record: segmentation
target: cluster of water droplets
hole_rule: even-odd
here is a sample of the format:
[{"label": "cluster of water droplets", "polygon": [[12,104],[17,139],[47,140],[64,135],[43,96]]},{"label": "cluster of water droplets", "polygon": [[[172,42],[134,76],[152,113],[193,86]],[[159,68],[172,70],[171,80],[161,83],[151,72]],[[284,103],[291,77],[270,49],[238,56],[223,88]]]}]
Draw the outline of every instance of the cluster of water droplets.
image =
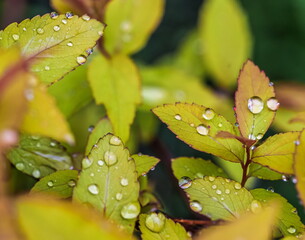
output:
[{"label": "cluster of water droplets", "polygon": [[125,20],[121,22],[120,27],[122,34],[122,38],[123,42],[127,43],[131,41],[132,39],[132,34],[131,34],[133,27],[132,23],[128,20]]},{"label": "cluster of water droplets", "polygon": [[[254,96],[248,99],[248,108],[251,113],[255,114],[259,114],[264,108],[264,104],[263,100],[259,97],[258,96]],[[277,99],[273,97],[270,97],[266,102],[267,108],[272,111],[276,111],[280,105]]]}]

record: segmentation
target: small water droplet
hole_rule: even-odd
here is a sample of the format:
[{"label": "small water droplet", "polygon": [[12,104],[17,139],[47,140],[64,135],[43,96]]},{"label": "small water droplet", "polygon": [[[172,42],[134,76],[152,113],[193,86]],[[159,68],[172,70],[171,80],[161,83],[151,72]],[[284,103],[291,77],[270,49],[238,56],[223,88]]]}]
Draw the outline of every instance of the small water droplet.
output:
[{"label": "small water droplet", "polygon": [[213,176],[209,176],[208,179],[211,183],[212,182],[215,180],[215,177]]},{"label": "small water droplet", "polygon": [[294,144],[298,146],[299,144],[300,146],[300,142],[301,141],[298,140],[294,141]]},{"label": "small water droplet", "polygon": [[125,219],[133,219],[137,217],[139,215],[140,211],[140,206],[138,202],[133,202],[135,203],[129,203],[123,206],[123,208],[121,210],[121,216]]},{"label": "small water droplet", "polygon": [[286,175],[282,175],[282,179],[284,182],[288,182],[288,177]]},{"label": "small water droplet", "polygon": [[90,173],[90,176],[93,177],[96,175],[94,173]]},{"label": "small water droplet", "polygon": [[122,200],[123,194],[121,193],[117,193],[115,197],[117,201],[118,199],[118,201]]},{"label": "small water droplet", "polygon": [[[24,26],[23,31],[27,31],[27,30]],[[1,39],[2,39],[2,38],[1,37]]]},{"label": "small water droplet", "polygon": [[76,60],[78,64],[83,65],[87,60],[87,58],[83,55],[81,55],[77,57]]},{"label": "small water droplet", "polygon": [[256,140],[256,138],[253,134],[249,134],[248,137],[248,139],[255,140]]},{"label": "small water droplet", "polygon": [[52,181],[48,181],[47,186],[52,187],[54,186],[54,182]]},{"label": "small water droplet", "polygon": [[39,178],[41,175],[40,170],[36,169],[34,169],[32,173],[32,176],[36,178]]},{"label": "small water droplet", "polygon": [[126,20],[124,21],[122,21],[120,27],[122,31],[126,32],[130,32],[132,29],[132,25],[130,21]]},{"label": "small water droplet", "polygon": [[292,208],[291,211],[293,214],[298,214],[297,209],[296,208]]},{"label": "small water droplet", "polygon": [[234,184],[234,188],[237,190],[241,189],[241,184],[237,182]]},{"label": "small water droplet", "polygon": [[96,195],[99,193],[99,189],[97,185],[95,184],[90,185],[88,186],[88,190],[91,194]]},{"label": "small water droplet", "polygon": [[61,21],[63,24],[67,24],[67,20],[66,19],[62,19]]},{"label": "small water droplet", "polygon": [[239,127],[239,125],[236,121],[234,125],[237,127]]},{"label": "small water droplet", "polygon": [[230,189],[225,189],[225,193],[228,194],[230,194]]},{"label": "small water droplet", "polygon": [[12,36],[13,40],[17,41],[18,39],[19,41],[19,35],[17,34],[13,34]]},{"label": "small water droplet", "polygon": [[175,119],[180,121],[181,119],[182,121],[182,117],[178,114],[177,113],[174,117]]},{"label": "small water droplet", "polygon": [[73,44],[70,40],[67,44],[67,46],[72,47],[73,45]]},{"label": "small water droplet", "polygon": [[209,120],[213,119],[215,115],[215,114],[214,110],[210,108],[206,108],[202,116],[203,116],[204,119]]},{"label": "small water droplet", "polygon": [[104,154],[104,159],[105,163],[109,166],[111,166],[117,163],[117,157],[114,153],[110,151],[106,151]]},{"label": "small water droplet", "polygon": [[216,189],[218,187],[216,185],[212,185],[212,189]]},{"label": "small water droplet", "polygon": [[271,99],[270,97],[267,101],[267,107],[272,111],[276,111],[279,107],[280,104],[279,103],[277,99],[273,97]]},{"label": "small water droplet", "polygon": [[91,48],[90,48],[86,50],[86,52],[89,56],[90,55],[93,53],[93,49]]},{"label": "small water droplet", "polygon": [[104,165],[104,161],[102,160],[98,160],[97,164],[100,166],[103,166]]},{"label": "small water droplet", "polygon": [[181,178],[178,183],[180,188],[185,189],[189,188],[192,184],[192,182],[190,178],[185,176]]},{"label": "small water droplet", "polygon": [[115,137],[117,136],[113,136],[110,138],[110,142],[108,142],[112,145],[118,146],[122,143],[120,139],[121,138]]},{"label": "small water droplet", "polygon": [[71,12],[66,12],[65,15],[67,19],[70,19],[75,15]]},{"label": "small water droplet", "polygon": [[287,228],[287,231],[291,234],[297,233],[296,232],[296,228],[293,226],[289,226],[291,227]]},{"label": "small water droplet", "polygon": [[259,140],[263,138],[263,134],[260,133],[256,136],[257,137],[255,138]]},{"label": "small water droplet", "polygon": [[203,178],[204,176],[202,173],[198,172],[197,174],[196,172],[196,177],[199,178]]},{"label": "small water droplet", "polygon": [[55,141],[51,141],[50,144],[51,147],[53,147],[57,146],[57,142]]},{"label": "small water droplet", "polygon": [[216,190],[216,194],[221,195],[222,193],[222,191],[218,189]]},{"label": "small water droplet", "polygon": [[75,187],[76,184],[75,180],[71,180],[68,182],[68,186],[71,187]]},{"label": "small water droplet", "polygon": [[49,72],[50,68],[49,66],[45,66],[44,68],[47,72],[48,70]]},{"label": "small water droplet", "polygon": [[91,19],[89,15],[85,14],[83,16],[82,14],[82,19],[86,21],[89,21]]},{"label": "small water droplet", "polygon": [[83,159],[82,162],[82,168],[84,169],[88,168],[92,165],[92,161],[87,157]]},{"label": "small water droplet", "polygon": [[252,212],[255,213],[259,212],[262,208],[262,206],[260,202],[256,200],[253,200],[251,203],[250,207]]},{"label": "small water droplet", "polygon": [[16,166],[16,169],[20,170],[20,171],[24,169],[25,167],[26,166],[22,163],[18,163],[14,166]]},{"label": "small water droplet", "polygon": [[197,132],[201,135],[208,135],[209,131],[209,129],[205,126],[201,124],[202,125],[197,126],[196,131],[197,129]]},{"label": "small water droplet", "polygon": [[202,205],[197,201],[191,201],[190,203],[190,207],[193,211],[197,212],[201,212],[202,210]]},{"label": "small water droplet", "polygon": [[273,187],[269,187],[268,186],[267,191],[272,192],[274,192],[274,188]]},{"label": "small water droplet", "polygon": [[53,27],[53,29],[56,33],[57,32],[60,30],[60,26],[56,25]]},{"label": "small water droplet", "polygon": [[221,128],[223,125],[222,123],[219,123],[218,126],[219,127]]},{"label": "small water droplet", "polygon": [[41,28],[39,28],[35,31],[39,34],[43,34],[44,32],[45,31]]},{"label": "small water droplet", "polygon": [[148,229],[153,232],[157,232],[155,233],[161,232],[164,227],[166,218],[165,217],[163,214],[159,213],[151,213],[150,215],[146,217],[145,224]]},{"label": "small water droplet", "polygon": [[103,35],[103,31],[98,31],[98,35],[101,36]]},{"label": "small water droplet", "polygon": [[196,126],[192,123],[190,123],[190,126],[192,127]]},{"label": "small water droplet", "polygon": [[34,98],[34,94],[33,89],[25,89],[24,92],[25,97],[28,101],[32,101]]},{"label": "small water droplet", "polygon": [[261,112],[262,111],[264,106],[263,102],[260,97],[254,96],[255,97],[251,97],[248,101],[248,108],[253,114],[257,114]]},{"label": "small water droplet", "polygon": [[274,84],[273,82],[269,82],[269,84],[270,87],[275,85]]},{"label": "small water droplet", "polygon": [[55,19],[59,17],[57,16],[59,16],[57,12],[51,12],[50,15],[51,19]]},{"label": "small water droplet", "polygon": [[88,127],[88,132],[90,132],[90,133],[94,130],[95,126],[91,125]]},{"label": "small water droplet", "polygon": [[126,186],[130,183],[129,182],[127,178],[122,178],[120,182],[120,183],[122,186]]},{"label": "small water droplet", "polygon": [[292,181],[295,185],[297,183],[297,179],[298,178],[294,177],[293,176]]}]

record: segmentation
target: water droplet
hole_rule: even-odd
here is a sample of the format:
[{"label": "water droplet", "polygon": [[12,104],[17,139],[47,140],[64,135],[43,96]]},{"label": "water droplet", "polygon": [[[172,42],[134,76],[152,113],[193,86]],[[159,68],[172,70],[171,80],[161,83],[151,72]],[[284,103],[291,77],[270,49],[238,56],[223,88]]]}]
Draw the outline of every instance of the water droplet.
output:
[{"label": "water droplet", "polygon": [[196,172],[196,177],[199,178],[203,178],[204,176],[202,173],[198,172],[197,174]]},{"label": "water droplet", "polygon": [[208,179],[211,183],[212,182],[215,180],[215,177],[213,176],[209,176]]},{"label": "water droplet", "polygon": [[273,82],[269,82],[269,85],[270,87],[274,85],[274,83]]},{"label": "water droplet", "polygon": [[120,182],[120,183],[122,186],[126,186],[130,183],[129,182],[127,178],[122,178]]},{"label": "water droplet", "polygon": [[117,193],[115,197],[116,199],[116,200],[120,201],[122,199],[123,195],[122,193]]},{"label": "water droplet", "polygon": [[53,147],[57,146],[57,142],[55,141],[51,141],[50,144],[51,147]]},{"label": "water droplet", "polygon": [[271,99],[270,97],[267,101],[267,107],[272,111],[276,111],[279,107],[280,104],[279,103],[277,99],[273,97]]},{"label": "water droplet", "polygon": [[190,123],[190,126],[192,127],[196,126],[192,123]]},{"label": "water droplet", "polygon": [[57,12],[51,12],[50,15],[51,19],[55,19],[59,17],[57,16],[59,16]]},{"label": "water droplet", "polygon": [[250,207],[252,212],[255,213],[259,212],[262,208],[262,206],[260,202],[256,200],[253,200],[251,203]]},{"label": "water droplet", "polygon": [[234,125],[237,127],[239,127],[239,125],[236,121]]},{"label": "water droplet", "polygon": [[230,189],[225,189],[225,193],[228,194],[230,194]]},{"label": "water droplet", "polygon": [[237,190],[241,189],[241,184],[237,182],[234,184],[234,188]]},{"label": "water droplet", "polygon": [[43,34],[44,32],[45,31],[41,28],[39,28],[35,31],[39,34]]},{"label": "water droplet", "polygon": [[67,24],[67,20],[66,19],[62,19],[61,21],[63,24]]},{"label": "water droplet", "polygon": [[36,178],[39,178],[41,175],[40,170],[36,169],[34,169],[33,173],[32,171],[32,176]]},{"label": "water droplet", "polygon": [[23,163],[18,163],[15,165],[16,169],[17,169],[21,171],[22,170],[26,167],[25,166]]},{"label": "water droplet", "polygon": [[110,151],[106,151],[104,154],[104,160],[107,165],[110,166],[114,165],[117,161],[117,157],[114,153]]},{"label": "water droplet", "polygon": [[97,185],[95,184],[90,185],[88,186],[88,190],[91,194],[96,195],[99,193],[99,189]]},{"label": "water droplet", "polygon": [[221,128],[223,125],[222,123],[219,123],[218,126],[219,127]]},{"label": "water droplet", "polygon": [[112,145],[118,146],[122,143],[121,142],[120,138],[116,137],[117,136],[113,136],[110,138],[110,142],[108,142]]},{"label": "water droplet", "polygon": [[121,216],[125,219],[133,219],[137,217],[139,215],[140,211],[140,206],[138,202],[133,202],[135,203],[129,203],[123,206],[123,208],[121,210]]},{"label": "water droplet", "polygon": [[70,19],[75,15],[71,12],[66,12],[65,15],[67,19]]},{"label": "water droplet", "polygon": [[101,36],[103,35],[103,31],[98,31],[98,35]]},{"label": "water droplet", "polygon": [[298,214],[297,209],[296,208],[292,208],[291,211],[293,214]]},{"label": "water droplet", "polygon": [[288,177],[286,175],[282,175],[282,179],[284,182],[288,182]]},{"label": "water droplet", "polygon": [[192,184],[192,182],[190,178],[185,176],[181,178],[178,183],[180,188],[185,189],[189,188]]},{"label": "water droplet", "polygon": [[180,121],[181,119],[182,121],[182,117],[178,114],[177,113],[174,117],[175,119]]},{"label": "water droplet", "polygon": [[215,115],[215,114],[214,110],[210,108],[206,108],[205,111],[202,116],[203,116],[204,119],[209,120],[213,119]]},{"label": "water droplet", "polygon": [[34,93],[32,89],[25,89],[24,93],[25,97],[28,101],[32,101],[34,98]]},{"label": "water droplet", "polygon": [[297,183],[297,179],[298,178],[294,177],[293,176],[292,181],[295,185]]},{"label": "water droplet", "polygon": [[85,13],[82,17],[83,20],[88,21],[91,19],[90,16],[89,16],[86,14]]},{"label": "water droplet", "polygon": [[67,44],[67,46],[72,47],[73,45],[73,44],[70,40]]},{"label": "water droplet", "polygon": [[56,25],[53,27],[54,32],[55,31],[56,32],[60,30],[60,26]]},{"label": "water droplet", "polygon": [[296,228],[293,226],[289,226],[291,227],[287,228],[287,230],[290,234],[294,234],[296,232]]},{"label": "water droplet", "polygon": [[218,187],[216,185],[212,185],[212,189],[216,189]]},{"label": "water droplet", "polygon": [[52,181],[48,181],[47,185],[50,187],[53,187],[54,186],[54,182]]},{"label": "water droplet", "polygon": [[90,55],[93,53],[93,49],[91,48],[90,48],[86,50],[86,52],[89,56]]},{"label": "water droplet", "polygon": [[153,232],[157,232],[155,233],[161,232],[164,227],[166,218],[165,217],[163,214],[159,213],[151,213],[150,215],[146,217],[145,224],[147,228]]},{"label": "water droplet", "polygon": [[260,97],[255,96],[251,98],[248,101],[248,108],[253,114],[257,114],[261,112],[262,111],[264,106],[263,107],[263,102]]},{"label": "water droplet", "polygon": [[92,165],[92,161],[87,157],[83,159],[82,162],[82,168],[85,169],[91,166]]},{"label": "water droplet", "polygon": [[104,165],[104,161],[102,160],[98,160],[97,164],[100,166],[103,166]]},{"label": "water droplet", "polygon": [[268,186],[267,191],[272,192],[274,192],[274,188],[273,187],[269,187]]},{"label": "water droplet", "polygon": [[87,58],[83,55],[81,55],[77,57],[76,60],[78,64],[83,65],[87,60]]},{"label": "water droplet", "polygon": [[200,135],[208,135],[209,131],[209,129],[203,125],[199,125],[199,127],[198,125],[196,129],[197,131]]},{"label": "water droplet", "polygon": [[259,140],[263,138],[263,134],[260,133],[256,136],[257,137],[255,138]]},{"label": "water droplet", "polygon": [[300,142],[301,141],[298,140],[294,141],[294,144],[298,146],[299,144],[300,146]]},{"label": "water droplet", "polygon": [[248,137],[248,139],[255,140],[256,140],[256,138],[253,134],[249,134]]},{"label": "water droplet", "polygon": [[[27,30],[24,26],[23,31],[27,31]],[[2,39],[1,37],[0,39]]]},{"label": "water droplet", "polygon": [[193,201],[191,202],[190,203],[190,207],[193,211],[197,212],[201,212],[202,208],[202,205],[197,201]]},{"label": "water droplet", "polygon": [[221,193],[222,195],[222,191],[218,189],[216,190],[216,194],[220,195]]},{"label": "water droplet", "polygon": [[19,35],[17,34],[13,34],[12,37],[15,41],[19,40]]},{"label": "water droplet", "polygon": [[48,70],[49,72],[50,68],[49,66],[45,66],[44,68],[47,72]]},{"label": "water droplet", "polygon": [[93,177],[96,175],[94,173],[90,173],[90,176]]},{"label": "water droplet", "polygon": [[132,29],[132,25],[130,21],[126,20],[124,21],[122,21],[120,27],[122,31],[126,32],[130,32]]},{"label": "water droplet", "polygon": [[71,187],[75,187],[76,184],[75,180],[71,180],[68,182],[68,186]]}]

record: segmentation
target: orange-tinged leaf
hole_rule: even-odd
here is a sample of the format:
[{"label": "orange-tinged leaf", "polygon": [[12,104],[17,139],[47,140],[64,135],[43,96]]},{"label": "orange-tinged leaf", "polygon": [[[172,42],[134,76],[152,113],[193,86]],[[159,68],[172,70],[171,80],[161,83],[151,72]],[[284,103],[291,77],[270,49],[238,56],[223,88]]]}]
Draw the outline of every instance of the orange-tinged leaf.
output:
[{"label": "orange-tinged leaf", "polygon": [[281,107],[282,108],[279,108],[277,112],[274,120],[272,124],[272,126],[281,132],[294,131],[301,131],[304,127],[304,123],[297,121],[302,119],[295,119],[297,115],[299,114],[294,111],[286,109]]},{"label": "orange-tinged leaf", "polygon": [[295,150],[295,146],[297,143],[297,139],[300,132],[289,132],[285,133],[277,134],[268,138],[264,143],[255,149],[254,149],[252,157],[252,161],[267,167],[275,171],[285,174],[293,174],[293,155]]},{"label": "orange-tinged leaf", "polygon": [[261,139],[265,133],[272,122],[279,104],[275,98],[274,90],[273,87],[265,73],[260,71],[260,69],[252,62],[248,60],[244,65],[240,73],[238,80],[238,88],[235,95],[235,101],[237,120],[241,134],[242,136],[253,140],[257,139]]},{"label": "orange-tinged leaf", "polygon": [[38,86],[32,90],[28,110],[24,118],[21,129],[25,132],[31,134],[37,134],[47,136],[55,139],[59,141],[64,141],[70,143],[70,144],[74,142],[74,138],[71,132],[68,124],[62,113],[61,113],[56,105],[54,98],[48,94],[47,90],[43,87]]},{"label": "orange-tinged leaf", "polygon": [[275,85],[276,95],[282,107],[292,110],[299,111],[304,111],[305,109],[305,85],[303,84],[287,82],[288,83],[282,83]]},{"label": "orange-tinged leaf", "polygon": [[294,118],[290,120],[290,123],[294,123],[296,122],[300,123],[305,124],[305,112],[301,112],[297,114]]},{"label": "orange-tinged leaf", "polygon": [[296,179],[297,179],[296,188],[299,194],[299,197],[303,203],[304,205],[305,201],[305,153],[305,129],[300,133],[299,138],[297,141],[296,149],[294,157],[294,171]]},{"label": "orange-tinged leaf", "polygon": [[244,152],[242,145],[238,140],[234,139],[217,138],[216,136],[219,132],[224,130],[236,135],[237,134],[233,125],[220,115],[216,114],[213,109],[207,108],[206,107],[194,104],[182,103],[178,103],[174,104],[170,104],[157,107],[152,110],[162,121],[168,125],[169,129],[175,133],[177,137],[195,149],[213,154],[227,160],[234,162],[239,162],[243,160]]}]

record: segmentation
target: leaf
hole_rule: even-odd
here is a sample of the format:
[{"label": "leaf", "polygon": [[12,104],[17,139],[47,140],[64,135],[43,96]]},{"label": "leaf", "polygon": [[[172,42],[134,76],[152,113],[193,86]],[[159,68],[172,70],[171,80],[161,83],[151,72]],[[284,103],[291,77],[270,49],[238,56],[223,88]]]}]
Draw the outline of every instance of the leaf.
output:
[{"label": "leaf", "polygon": [[294,173],[297,180],[296,186],[297,192],[298,190],[298,195],[301,201],[304,203],[305,201],[305,175],[304,163],[305,159],[305,146],[304,148],[305,142],[305,130],[301,131],[301,132],[297,141],[294,158],[294,166],[293,164],[294,169]]},{"label": "leaf", "polygon": [[46,15],[33,17],[31,20],[27,19],[19,24],[13,23],[4,30],[0,32],[0,47],[5,48],[9,48],[18,44],[24,57],[33,63],[31,69],[43,82],[50,83],[60,79],[67,73],[86,61],[88,54],[87,50],[92,48],[103,33],[104,25],[96,20],[87,20],[77,16],[67,17],[65,15],[45,14]]},{"label": "leaf", "polygon": [[303,232],[304,231],[304,227],[297,213],[295,208],[284,198],[279,194],[265,190],[266,189],[255,189],[250,191],[254,198],[262,202],[263,206],[269,206],[270,202],[274,202],[275,201],[279,202],[281,206],[280,211],[277,218],[278,218],[276,226],[278,227],[280,231],[284,236],[291,235],[297,235]]},{"label": "leaf", "polygon": [[146,43],[151,34],[159,23],[163,14],[165,0],[147,0],[143,1],[131,0],[115,0],[117,1],[112,1],[107,5],[105,15],[105,21],[108,25],[106,34],[104,40],[106,50],[111,54],[121,53],[127,55],[134,53],[140,50]]},{"label": "leaf", "polygon": [[86,155],[88,155],[89,154],[91,150],[98,141],[101,138],[105,135],[113,132],[112,127],[110,121],[106,118],[101,119],[94,128],[89,136],[88,142],[86,148]]},{"label": "leaf", "polygon": [[68,202],[56,201],[50,199],[26,198],[20,198],[17,203],[17,208],[18,222],[21,228],[21,231],[26,239],[31,240],[37,240],[72,239],[76,240],[91,239],[104,239],[111,240],[128,239],[128,237],[108,222],[100,218],[100,216],[94,212],[87,209],[84,209],[79,206],[75,206]]},{"label": "leaf", "polygon": [[242,136],[254,140],[261,139],[269,127],[272,122],[279,104],[275,97],[273,86],[270,83],[264,72],[261,72],[259,68],[252,62],[248,60],[244,65],[240,73],[238,80],[238,88],[235,95],[236,115],[239,126],[240,131]]},{"label": "leaf", "polygon": [[249,191],[242,187],[240,183],[227,179],[220,177],[209,176],[202,179],[197,179],[193,180],[191,186],[185,189],[190,201],[190,206],[192,210],[198,213],[209,216],[213,220],[223,219],[224,220],[231,220],[238,217],[249,209],[252,202],[253,198]]},{"label": "leaf", "polygon": [[294,118],[290,120],[290,123],[294,123],[296,122],[300,123],[305,124],[305,112],[301,112],[297,114]]},{"label": "leaf", "polygon": [[57,170],[66,170],[72,168],[72,163],[71,158],[68,154],[63,146],[62,146],[56,141],[50,138],[37,136],[22,135],[18,146],[10,150],[7,155],[8,159],[13,163],[18,170],[23,172],[36,178],[40,178],[48,175],[52,173]]},{"label": "leaf", "polygon": [[38,181],[31,190],[31,193],[36,193],[49,194],[56,197],[63,198],[69,198],[72,196],[74,185],[75,187],[78,176],[78,172],[75,170],[62,170],[53,173],[47,176],[46,176]]},{"label": "leaf", "polygon": [[282,108],[279,108],[276,114],[276,116],[273,123],[273,127],[282,132],[293,131],[301,131],[304,127],[304,123],[295,121],[293,121],[296,116],[297,116],[297,113],[296,112],[280,107]]},{"label": "leaf", "polygon": [[106,108],[108,116],[112,124],[113,128],[115,134],[121,137],[124,142],[128,141],[130,126],[134,118],[136,106],[140,103],[140,79],[135,65],[129,57],[121,55],[116,55],[109,59],[101,55],[99,55],[94,58],[89,67],[88,74],[88,78],[97,104],[104,104]]},{"label": "leaf", "polygon": [[271,239],[272,235],[272,228],[275,223],[276,217],[278,213],[279,209],[279,205],[273,205],[273,207],[267,208],[255,214],[249,214],[242,217],[238,219],[233,222],[228,223],[224,225],[207,228],[200,232],[199,236],[194,239],[199,240],[217,240],[221,239],[232,240],[242,239],[251,240],[267,240]]},{"label": "leaf", "polygon": [[186,231],[180,224],[176,223],[172,220],[167,218],[161,213],[150,213],[149,215],[147,214],[141,214],[140,217],[140,224],[141,236],[143,240],[161,240],[165,239],[178,240],[189,240],[191,239],[188,235]]},{"label": "leaf", "polygon": [[73,199],[82,203],[91,205],[101,212],[103,216],[112,220],[129,232],[132,232],[135,224],[136,219],[140,211],[140,206],[138,202],[139,190],[139,184],[137,180],[137,174],[135,170],[135,163],[130,157],[128,150],[123,145],[120,139],[114,135],[108,134],[98,141],[97,145],[91,151],[88,157],[84,158],[82,164],[83,168],[73,194]]},{"label": "leaf", "polygon": [[160,161],[159,159],[151,156],[139,154],[135,154],[131,156],[134,159],[137,173],[138,173],[138,177],[142,175],[144,175],[156,166]]},{"label": "leaf", "polygon": [[228,177],[226,173],[219,167],[209,160],[205,160],[200,158],[182,157],[178,157],[180,158],[172,159],[172,166],[173,172],[175,176],[178,180],[184,177],[187,177],[193,180],[193,179],[198,178],[202,178],[205,176],[218,176],[227,178]]},{"label": "leaf", "polygon": [[280,173],[289,174],[293,174],[293,156],[295,149],[295,144],[299,134],[299,132],[288,132],[286,133],[277,134],[268,138],[264,143],[255,149],[254,149],[252,157],[252,161],[261,165],[266,166],[271,169]]},{"label": "leaf", "polygon": [[283,175],[259,164],[251,163],[249,167],[249,168],[248,176],[256,177],[261,179],[270,180],[279,180],[283,178]]},{"label": "leaf", "polygon": [[243,161],[244,150],[241,143],[235,139],[226,139],[216,138],[217,132],[225,130],[235,135],[237,134],[232,124],[223,117],[215,113],[213,109],[194,104],[180,103],[170,104],[157,107],[152,110],[162,121],[168,125],[169,129],[175,133],[177,137],[191,146],[192,148],[212,154],[233,162],[239,162]]},{"label": "leaf", "polygon": [[23,122],[21,128],[25,133],[31,134],[35,134],[47,136],[55,139],[59,141],[64,141],[70,144],[74,144],[74,138],[69,127],[68,123],[56,105],[55,99],[49,94],[43,86],[39,86],[29,91],[30,97],[29,104],[27,113],[25,114]]},{"label": "leaf", "polygon": [[76,69],[68,74],[60,81],[52,85],[48,89],[48,93],[53,96],[56,100],[57,105],[59,109],[66,118],[69,117],[78,111],[83,107],[87,105],[93,98],[90,87],[88,83],[86,78],[87,70],[85,66],[81,66]]},{"label": "leaf", "polygon": [[220,0],[210,0],[205,2],[200,11],[199,28],[199,33],[202,40],[201,43],[204,50],[203,59],[208,71],[212,74],[215,80],[221,85],[225,87],[229,87],[234,86],[236,77],[242,64],[250,55],[252,47],[250,30],[248,24],[245,14],[239,5],[237,1],[233,0],[224,1]]}]

